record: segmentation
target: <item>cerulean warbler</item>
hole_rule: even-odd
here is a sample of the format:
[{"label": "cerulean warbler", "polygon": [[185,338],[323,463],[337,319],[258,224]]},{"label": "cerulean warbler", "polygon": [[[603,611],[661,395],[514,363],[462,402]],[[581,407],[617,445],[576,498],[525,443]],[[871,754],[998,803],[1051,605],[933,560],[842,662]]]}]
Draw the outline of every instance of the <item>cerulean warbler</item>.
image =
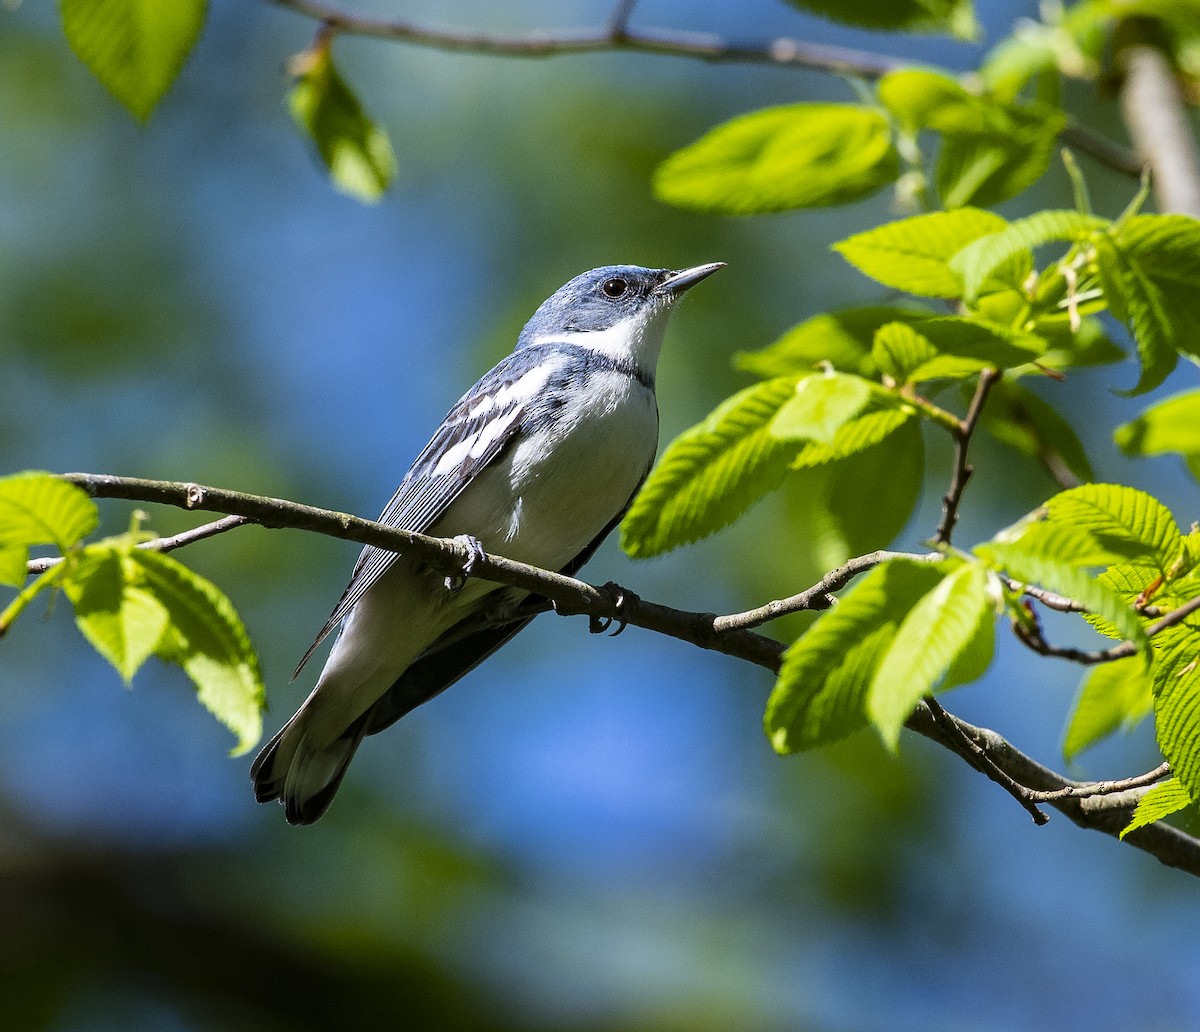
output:
[{"label": "cerulean warbler", "polygon": [[[657,448],[656,367],[670,310],[684,291],[724,266],[713,262],[680,271],[624,266],[602,267],[573,278],[540,306],[518,337],[516,348],[457,402],[413,464],[379,519],[386,525],[439,537],[464,537],[477,549],[573,576],[618,523],[651,468]],[[527,592],[477,580],[452,584],[417,560],[369,545],[362,551],[345,592],[296,672],[337,624],[343,625],[314,689],[296,713],[259,754],[250,771],[259,801],[282,799],[290,824],[312,824],[326,811],[363,736],[379,732],[459,679],[512,637],[532,619]]]}]

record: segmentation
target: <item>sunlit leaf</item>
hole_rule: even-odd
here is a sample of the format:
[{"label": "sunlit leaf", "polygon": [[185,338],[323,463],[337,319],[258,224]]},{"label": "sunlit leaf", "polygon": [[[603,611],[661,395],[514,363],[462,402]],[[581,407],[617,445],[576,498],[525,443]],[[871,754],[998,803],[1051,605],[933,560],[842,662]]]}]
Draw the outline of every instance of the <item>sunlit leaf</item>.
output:
[{"label": "sunlit leaf", "polygon": [[971,242],[950,259],[949,265],[963,278],[967,298],[976,298],[986,279],[995,268],[1016,254],[1048,243],[1060,241],[1072,242],[1085,239],[1090,235],[1102,231],[1110,224],[1107,220],[1069,210],[1049,210],[1013,222],[997,232]]},{"label": "sunlit leaf", "polygon": [[1153,786],[1140,799],[1129,823],[1119,834],[1121,839],[1135,830],[1158,821],[1190,805],[1193,800],[1187,788],[1179,779],[1171,777]]},{"label": "sunlit leaf", "polygon": [[1087,484],[1056,494],[1045,505],[1048,519],[1089,533],[1106,547],[1129,559],[1145,558],[1154,560],[1164,573],[1178,555],[1182,538],[1171,512],[1149,494],[1127,486],[1114,484]]},{"label": "sunlit leaf", "polygon": [[829,442],[811,441],[804,445],[792,461],[792,469],[806,468],[838,461],[861,452],[879,443],[915,418],[914,411],[906,406],[882,400],[877,393],[868,404],[866,411],[843,424],[833,435]]},{"label": "sunlit leaf", "polygon": [[1153,704],[1151,678],[1145,664],[1134,657],[1097,665],[1085,676],[1068,722],[1063,745],[1063,756],[1068,761],[1074,760],[1081,752],[1120,729],[1130,729],[1151,713]]},{"label": "sunlit leaf", "polygon": [[988,589],[988,572],[980,563],[966,562],[946,574],[937,585],[915,604],[898,627],[894,640],[876,670],[868,692],[867,712],[885,742],[892,750],[897,746],[901,727],[921,698],[936,689],[953,664],[977,637],[984,642],[978,651],[990,661],[995,617]]},{"label": "sunlit leaf", "polygon": [[1190,623],[1170,628],[1155,636],[1152,668],[1156,737],[1173,773],[1192,798],[1200,798],[1200,617]]},{"label": "sunlit leaf", "polygon": [[199,701],[237,736],[236,755],[251,749],[261,736],[261,717],[265,696],[257,657],[238,614],[229,599],[212,584],[165,554],[138,548],[128,555],[140,568],[142,584],[167,611],[170,623],[154,651],[161,658],[182,667],[196,686]]},{"label": "sunlit leaf", "polygon": [[31,471],[0,478],[0,546],[8,555],[5,574],[16,574],[18,564],[21,568],[20,578],[0,580],[0,583],[19,584],[25,580],[23,570],[29,545],[52,544],[62,552],[67,551],[95,529],[99,519],[96,506],[82,489],[48,473]]},{"label": "sunlit leaf", "polygon": [[199,36],[207,10],[207,0],[59,0],[63,29],[69,43],[80,59],[113,96],[138,120],[145,121],[174,80]]},{"label": "sunlit leaf", "polygon": [[962,297],[964,287],[962,276],[950,265],[950,259],[974,240],[1000,232],[1007,225],[1001,217],[989,212],[976,209],[962,209],[954,212],[935,212],[896,221],[856,234],[834,245],[834,249],[863,273],[892,288],[923,296],[949,298]]},{"label": "sunlit leaf", "polygon": [[656,171],[654,182],[656,197],[668,203],[691,210],[729,214],[750,214],[846,203],[865,197],[894,180],[900,171],[888,121],[881,112],[846,104],[804,103],[758,110],[716,127],[693,144],[669,156]]},{"label": "sunlit leaf", "polygon": [[1143,456],[1176,453],[1182,456],[1193,476],[1200,481],[1200,389],[1173,396],[1149,407],[1132,421],[1118,428],[1114,435],[1116,443],[1128,455]]},{"label": "sunlit leaf", "polygon": [[863,378],[849,374],[831,372],[804,377],[797,383],[794,394],[778,411],[771,424],[771,432],[777,437],[816,441],[829,445],[840,428],[861,412],[872,396],[872,385]]},{"label": "sunlit leaf", "polygon": [[295,123],[314,143],[335,187],[350,196],[367,203],[377,202],[387,189],[396,171],[395,157],[387,132],[372,120],[333,64],[329,45],[317,44],[294,61],[293,70],[297,76],[288,100]]},{"label": "sunlit leaf", "polygon": [[768,426],[783,405],[795,395],[796,377],[783,377],[754,385],[726,400],[703,422],[687,430],[669,445],[621,523],[621,545],[634,558],[656,555],[708,535],[734,521],[760,497],[780,484],[797,453],[798,443],[774,436]]},{"label": "sunlit leaf", "polygon": [[807,374],[824,361],[839,370],[869,377],[877,371],[872,355],[873,336],[880,326],[891,322],[910,323],[926,318],[932,313],[925,309],[912,309],[893,306],[869,306],[819,314],[795,326],[774,343],[758,351],[737,353],[734,357],[734,367],[762,377]]},{"label": "sunlit leaf", "polygon": [[141,565],[130,554],[131,549],[98,543],[87,549],[74,570],[62,582],[64,591],[73,606],[76,622],[81,632],[103,657],[109,661],[128,685],[142,664],[157,649],[169,619],[167,608],[146,585]]},{"label": "sunlit leaf", "polygon": [[781,753],[797,752],[835,741],[867,726],[866,698],[876,670],[902,621],[919,599],[935,587],[943,575],[942,566],[895,559],[866,574],[832,609],[824,613],[786,652],[775,688],[768,702],[765,717],[765,730],[774,748]]}]

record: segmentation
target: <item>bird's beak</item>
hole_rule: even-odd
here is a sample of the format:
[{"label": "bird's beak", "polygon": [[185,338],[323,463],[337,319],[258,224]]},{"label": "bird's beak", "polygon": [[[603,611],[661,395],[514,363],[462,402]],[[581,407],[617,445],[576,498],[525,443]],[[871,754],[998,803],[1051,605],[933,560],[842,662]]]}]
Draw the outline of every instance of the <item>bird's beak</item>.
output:
[{"label": "bird's beak", "polygon": [[677,297],[694,285],[724,267],[726,263],[720,262],[714,262],[678,271],[672,272],[664,282],[655,291],[673,297]]}]

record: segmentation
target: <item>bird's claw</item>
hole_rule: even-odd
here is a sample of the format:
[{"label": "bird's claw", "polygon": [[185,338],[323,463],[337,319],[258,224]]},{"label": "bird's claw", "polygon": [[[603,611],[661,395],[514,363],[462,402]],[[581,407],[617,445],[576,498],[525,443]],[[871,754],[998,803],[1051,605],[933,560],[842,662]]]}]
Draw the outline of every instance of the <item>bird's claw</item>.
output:
[{"label": "bird's claw", "polygon": [[625,612],[627,597],[625,591],[619,585],[610,581],[604,585],[601,589],[612,597],[615,616],[602,616],[592,615],[589,619],[589,633],[598,634],[606,632],[614,622],[618,623],[616,630],[612,631],[610,636],[615,637],[622,633],[628,625],[628,618]]},{"label": "bird's claw", "polygon": [[462,590],[468,580],[472,575],[477,564],[486,558],[486,553],[480,541],[471,535],[465,534],[454,537],[454,542],[466,549],[467,555],[459,572],[446,576],[444,581],[447,592],[456,593]]}]

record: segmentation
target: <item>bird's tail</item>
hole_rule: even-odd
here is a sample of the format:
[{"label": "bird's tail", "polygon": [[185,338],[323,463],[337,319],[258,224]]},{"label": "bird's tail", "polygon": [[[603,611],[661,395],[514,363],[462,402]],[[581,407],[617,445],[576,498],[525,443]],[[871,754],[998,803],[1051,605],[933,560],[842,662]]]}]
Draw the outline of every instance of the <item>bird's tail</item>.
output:
[{"label": "bird's tail", "polygon": [[279,799],[284,803],[286,820],[292,825],[307,825],[316,822],[327,810],[365,733],[369,712],[356,719],[334,742],[317,745],[311,740],[307,708],[303,706],[264,747],[253,762],[250,772],[257,801],[264,802]]}]

